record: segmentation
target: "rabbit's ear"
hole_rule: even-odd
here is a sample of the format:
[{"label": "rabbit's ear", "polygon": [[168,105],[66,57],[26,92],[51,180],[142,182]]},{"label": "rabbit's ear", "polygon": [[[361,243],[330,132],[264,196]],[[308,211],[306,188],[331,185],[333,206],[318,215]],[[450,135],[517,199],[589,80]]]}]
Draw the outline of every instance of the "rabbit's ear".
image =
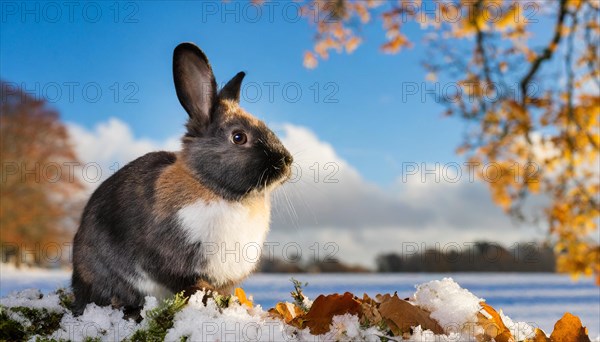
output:
[{"label": "rabbit's ear", "polygon": [[219,94],[219,98],[222,99],[232,100],[239,103],[241,84],[245,74],[244,72],[239,72],[220,90]]},{"label": "rabbit's ear", "polygon": [[173,58],[173,74],[176,91],[179,101],[187,112],[191,119],[203,126],[207,126],[210,121],[210,116],[211,110],[215,103],[217,95],[216,82],[209,62],[205,54],[195,45],[191,43],[182,43],[175,48]]}]

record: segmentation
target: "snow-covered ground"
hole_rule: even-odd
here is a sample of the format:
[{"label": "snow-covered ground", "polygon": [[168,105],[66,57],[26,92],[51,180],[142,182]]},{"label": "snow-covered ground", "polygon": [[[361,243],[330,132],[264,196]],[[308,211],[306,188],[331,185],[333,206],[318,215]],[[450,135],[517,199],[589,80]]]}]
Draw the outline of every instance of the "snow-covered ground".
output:
[{"label": "snow-covered ground", "polygon": [[[300,281],[309,283],[304,292],[310,298],[315,298],[318,294],[341,293],[348,291],[358,295],[366,293],[372,296],[378,293],[392,293],[396,290],[401,298],[411,296],[415,291],[415,285],[450,276],[463,288],[467,289],[475,295],[486,300],[492,307],[501,310],[515,321],[524,321],[547,332],[552,331],[553,325],[567,311],[579,316],[588,329],[592,340],[600,336],[600,290],[591,279],[581,279],[574,283],[568,276],[552,274],[494,273],[482,273],[478,274],[300,274],[296,275],[282,274],[255,274],[242,285],[246,293],[253,296],[255,302],[266,309],[273,306],[277,301],[290,300],[289,292],[293,288],[290,280],[292,276]],[[70,272],[62,270],[17,270],[3,266],[0,270],[0,296],[7,296],[10,292],[30,288],[36,288],[46,293],[69,284]]]}]

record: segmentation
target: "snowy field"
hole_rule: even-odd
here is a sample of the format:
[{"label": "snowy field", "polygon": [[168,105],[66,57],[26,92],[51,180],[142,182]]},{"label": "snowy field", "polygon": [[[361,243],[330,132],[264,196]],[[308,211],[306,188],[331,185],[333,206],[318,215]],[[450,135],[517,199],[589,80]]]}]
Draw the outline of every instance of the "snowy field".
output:
[{"label": "snowy field", "polygon": [[[290,276],[309,284],[304,293],[314,299],[318,294],[341,293],[349,291],[359,296],[364,292],[372,296],[378,293],[392,293],[396,290],[401,298],[414,294],[416,284],[420,284],[428,281],[450,277],[477,296],[485,299],[493,308],[501,309],[515,321],[523,321],[540,328],[547,332],[552,331],[553,324],[567,311],[577,315],[588,328],[590,338],[595,339],[600,336],[600,288],[595,286],[592,279],[584,279],[574,282],[567,276],[554,274],[489,273],[485,274],[302,274],[295,275],[283,274],[255,274],[242,285],[246,292],[254,297],[255,302],[265,308],[273,306],[277,301],[290,300],[289,293],[292,288]],[[5,296],[13,291],[36,287],[46,293],[69,284],[70,272],[42,270],[20,271],[2,266],[0,274],[0,296]]]}]

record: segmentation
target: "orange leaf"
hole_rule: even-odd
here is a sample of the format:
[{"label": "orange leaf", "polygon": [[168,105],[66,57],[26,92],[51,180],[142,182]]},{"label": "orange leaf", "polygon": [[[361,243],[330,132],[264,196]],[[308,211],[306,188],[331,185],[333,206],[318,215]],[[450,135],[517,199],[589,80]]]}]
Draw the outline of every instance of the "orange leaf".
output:
[{"label": "orange leaf", "polygon": [[299,307],[292,303],[286,302],[278,302],[275,307],[269,310],[271,316],[284,320],[288,324],[298,317],[301,317],[304,313]]},{"label": "orange leaf", "polygon": [[243,289],[241,288],[236,288],[234,294],[238,299],[240,303],[240,304],[245,305],[250,308],[254,307],[252,301],[248,300],[246,295]]},{"label": "orange leaf", "polygon": [[397,35],[396,35],[387,42],[382,45],[381,48],[383,52],[393,54],[397,53],[402,47],[406,46],[410,46],[410,42],[407,40],[405,36],[399,34]]},{"label": "orange leaf", "polygon": [[[482,310],[478,313],[479,323],[484,329],[484,338],[489,337],[493,339],[497,342],[513,342],[514,339],[509,329],[505,325],[500,316],[491,306],[484,302],[480,302],[481,307],[482,305]],[[480,312],[482,311],[486,313]]]},{"label": "orange leaf", "polygon": [[361,42],[361,39],[357,37],[352,37],[346,42],[345,46],[347,53],[352,53],[358,46]]},{"label": "orange leaf", "polygon": [[560,320],[554,325],[554,329],[549,340],[556,341],[589,342],[590,339],[587,333],[587,328],[582,326],[581,320],[577,317],[568,312],[566,312]]},{"label": "orange leaf", "polygon": [[317,59],[313,53],[307,51],[306,53],[305,51],[303,63],[306,68],[311,69],[315,68],[316,67],[318,63]]},{"label": "orange leaf", "polygon": [[361,316],[361,303],[355,299],[351,293],[347,292],[342,295],[336,294],[329,295],[327,296],[321,295],[315,299],[309,311],[305,316],[306,326],[310,328],[310,333],[314,335],[319,335],[329,332],[333,316],[339,315],[343,315],[347,313]]},{"label": "orange leaf", "polygon": [[550,342],[550,340],[543,331],[538,328],[536,328],[535,331],[535,336],[531,339],[526,339],[525,342]]}]

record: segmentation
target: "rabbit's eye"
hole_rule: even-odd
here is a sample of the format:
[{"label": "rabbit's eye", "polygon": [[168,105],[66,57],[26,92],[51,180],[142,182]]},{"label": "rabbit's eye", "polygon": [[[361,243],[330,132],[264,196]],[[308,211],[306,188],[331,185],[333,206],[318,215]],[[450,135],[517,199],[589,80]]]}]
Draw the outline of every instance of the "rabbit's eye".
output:
[{"label": "rabbit's eye", "polygon": [[232,136],[232,140],[234,144],[241,145],[245,144],[247,141],[247,136],[245,133],[241,132],[237,131],[239,132],[233,132]]}]

